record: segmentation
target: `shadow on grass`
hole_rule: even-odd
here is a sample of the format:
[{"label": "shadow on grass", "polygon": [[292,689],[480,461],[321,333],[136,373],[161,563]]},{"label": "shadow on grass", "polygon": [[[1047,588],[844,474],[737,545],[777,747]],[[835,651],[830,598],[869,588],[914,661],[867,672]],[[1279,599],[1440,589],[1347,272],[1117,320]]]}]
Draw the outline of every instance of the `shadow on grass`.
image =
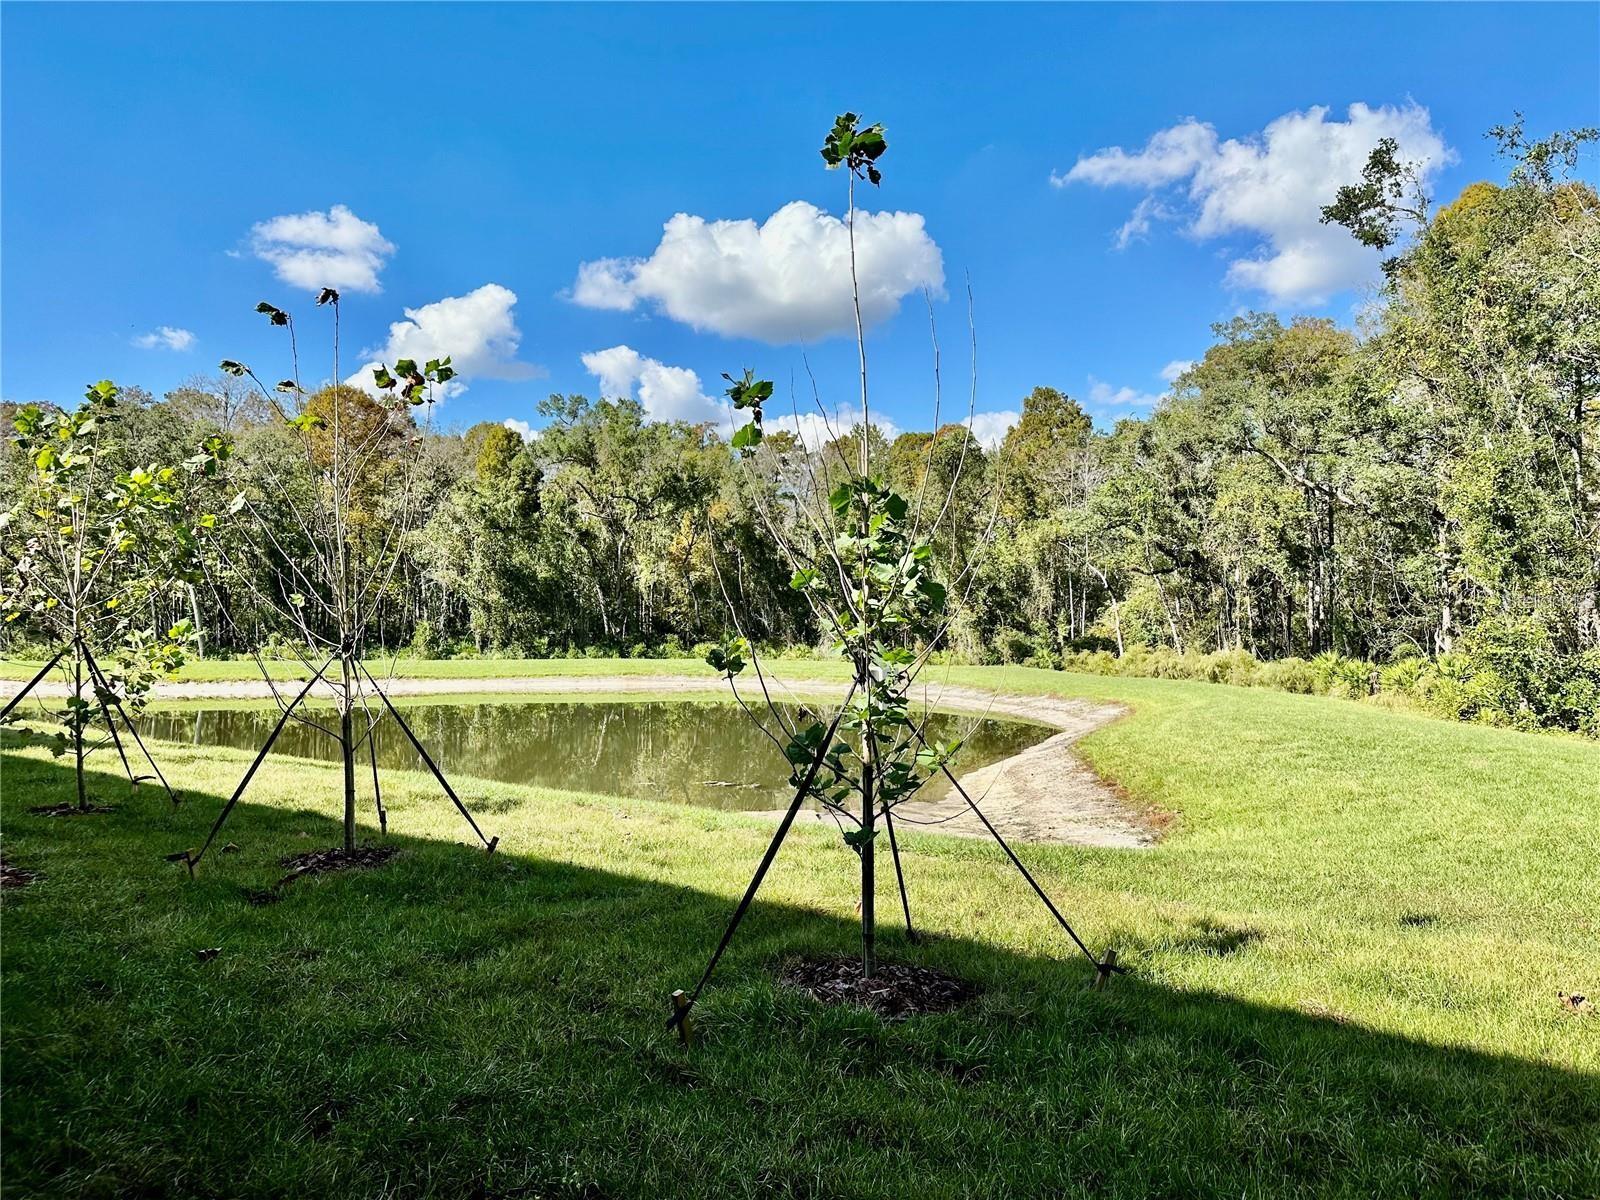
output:
[{"label": "shadow on grass", "polygon": [[[889,1024],[858,1010],[825,1008],[773,982],[773,971],[790,955],[851,952],[859,932],[850,920],[759,901],[696,1012],[698,1043],[686,1052],[664,1030],[670,989],[692,985],[732,906],[728,897],[558,862],[392,835],[402,853],[385,867],[296,880],[268,907],[249,899],[281,874],[280,856],[338,842],[337,822],[277,807],[242,805],[227,831],[243,848],[208,859],[195,881],[162,856],[199,839],[222,799],[195,793],[177,814],[149,790],[95,821],[55,822],[22,812],[71,788],[69,768],[7,756],[3,770],[6,857],[45,877],[5,896],[3,1109],[8,1195],[503,1196],[1590,1195],[1600,1186],[1600,1089],[1593,1078],[1537,1064],[1418,1043],[1335,1021],[1120,977],[1105,994],[1085,990],[1091,971],[1064,946],[1055,960],[953,938],[913,947],[886,933],[885,955],[930,963],[975,982],[982,994],[964,1010]],[[1227,956],[1244,933],[1198,930],[1198,951]],[[95,785],[107,799],[126,794],[123,782],[99,773]],[[728,862],[730,891],[754,864]]]}]

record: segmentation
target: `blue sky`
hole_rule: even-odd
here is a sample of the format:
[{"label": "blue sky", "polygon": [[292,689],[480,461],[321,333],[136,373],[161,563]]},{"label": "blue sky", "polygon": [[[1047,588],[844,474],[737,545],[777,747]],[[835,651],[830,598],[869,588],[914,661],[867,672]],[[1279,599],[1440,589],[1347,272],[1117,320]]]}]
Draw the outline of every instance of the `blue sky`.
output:
[{"label": "blue sky", "polygon": [[903,429],[932,417],[926,288],[934,287],[949,403],[966,405],[966,279],[977,298],[980,412],[1005,414],[1041,382],[1080,397],[1103,424],[1149,406],[1168,366],[1204,352],[1210,324],[1249,307],[1350,317],[1377,264],[1316,226],[1314,208],[1385,131],[1428,158],[1436,197],[1500,173],[1482,132],[1522,109],[1533,132],[1600,121],[1600,5],[887,6],[5,5],[0,11],[3,171],[0,175],[0,394],[10,400],[75,399],[86,381],[106,377],[161,392],[226,357],[249,361],[269,381],[287,373],[287,347],[251,309],[264,298],[300,314],[307,376],[332,374],[311,289],[322,274],[344,281],[344,375],[361,365],[356,351],[455,350],[466,384],[438,412],[448,425],[509,418],[536,422],[535,403],[550,391],[633,391],[661,416],[707,413],[723,372],[751,367],[810,398],[807,360],[829,405],[852,401],[854,360],[827,261],[839,244],[844,182],[816,154],[833,114],[848,107],[888,125],[884,186],[864,206],[887,215],[873,229],[873,362],[878,410]]}]

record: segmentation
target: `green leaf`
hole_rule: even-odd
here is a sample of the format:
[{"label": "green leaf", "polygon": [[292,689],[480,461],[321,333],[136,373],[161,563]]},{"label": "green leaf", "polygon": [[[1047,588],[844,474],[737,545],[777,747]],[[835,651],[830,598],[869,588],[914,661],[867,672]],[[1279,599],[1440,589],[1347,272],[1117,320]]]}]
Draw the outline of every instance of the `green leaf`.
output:
[{"label": "green leaf", "polygon": [[762,440],[762,428],[753,421],[735,430],[731,440],[732,448],[747,453],[753,452],[753,448]]},{"label": "green leaf", "polygon": [[722,377],[732,385],[725,392],[735,409],[755,409],[759,419],[761,405],[774,394],[772,381],[756,379],[752,370],[746,369],[742,377],[738,379],[724,372]]},{"label": "green leaf", "polygon": [[887,149],[884,127],[879,123],[860,129],[858,114],[848,112],[838,116],[821,149],[821,154],[828,169],[845,166],[858,177],[864,177],[875,186],[881,182],[881,174],[873,164]]},{"label": "green leaf", "polygon": [[865,845],[872,841],[876,835],[876,828],[870,830],[859,828],[845,831],[843,835],[844,842],[860,853]]}]

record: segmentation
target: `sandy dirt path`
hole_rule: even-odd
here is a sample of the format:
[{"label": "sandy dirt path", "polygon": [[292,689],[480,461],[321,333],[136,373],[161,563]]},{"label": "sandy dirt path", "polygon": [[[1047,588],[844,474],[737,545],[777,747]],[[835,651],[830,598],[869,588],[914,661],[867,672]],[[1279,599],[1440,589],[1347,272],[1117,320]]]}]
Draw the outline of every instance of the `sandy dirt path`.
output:
[{"label": "sandy dirt path", "polygon": [[[1007,840],[1128,848],[1150,847],[1160,838],[1156,823],[1126,803],[1074,754],[1073,742],[1125,713],[1120,706],[1054,697],[1006,694],[933,682],[920,689],[922,702],[963,713],[1022,718],[1052,727],[1059,731],[1041,742],[990,766],[958,774],[963,786]],[[460,679],[395,678],[385,686],[395,696],[482,694],[574,695],[647,693],[727,695],[724,681],[702,677],[641,674],[637,675]],[[896,821],[906,829],[964,837],[989,836],[960,796],[953,792],[944,799],[906,802],[895,809]],[[167,683],[156,685],[154,699],[161,701],[270,699],[272,694],[264,680]],[[775,700],[835,696],[843,691],[843,683],[768,676]],[[65,695],[64,684],[50,683],[35,690],[42,697]],[[299,684],[278,682],[287,699],[298,691]],[[322,686],[317,693],[326,698],[332,691]]]}]

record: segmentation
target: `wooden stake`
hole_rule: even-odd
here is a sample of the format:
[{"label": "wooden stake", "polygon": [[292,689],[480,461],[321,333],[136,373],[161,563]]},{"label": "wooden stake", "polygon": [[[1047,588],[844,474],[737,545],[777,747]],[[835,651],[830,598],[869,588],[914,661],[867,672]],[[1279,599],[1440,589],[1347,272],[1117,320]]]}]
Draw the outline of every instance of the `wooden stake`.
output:
[{"label": "wooden stake", "polygon": [[679,1014],[677,1022],[677,1031],[681,1042],[686,1045],[690,1044],[692,1035],[692,1024],[688,1015],[690,1003],[685,990],[679,989],[670,994],[675,1013]]},{"label": "wooden stake", "polygon": [[1113,948],[1107,950],[1104,960],[1097,965],[1097,974],[1091,986],[1093,990],[1099,991],[1104,990],[1105,986],[1117,968],[1117,951]]}]

